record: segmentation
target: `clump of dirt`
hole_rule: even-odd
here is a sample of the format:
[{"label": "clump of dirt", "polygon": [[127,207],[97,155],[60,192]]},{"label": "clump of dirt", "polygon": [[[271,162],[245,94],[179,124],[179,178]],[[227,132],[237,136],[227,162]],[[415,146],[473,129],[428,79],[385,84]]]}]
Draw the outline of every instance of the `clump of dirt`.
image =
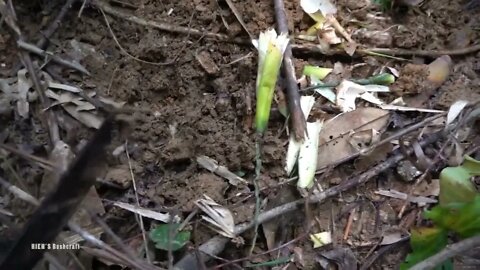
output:
[{"label": "clump of dirt", "polygon": [[401,75],[391,86],[391,91],[397,95],[400,96],[415,94],[426,92],[430,92],[432,89],[431,83],[427,81],[429,74],[429,70],[427,65],[407,64],[401,71]]}]

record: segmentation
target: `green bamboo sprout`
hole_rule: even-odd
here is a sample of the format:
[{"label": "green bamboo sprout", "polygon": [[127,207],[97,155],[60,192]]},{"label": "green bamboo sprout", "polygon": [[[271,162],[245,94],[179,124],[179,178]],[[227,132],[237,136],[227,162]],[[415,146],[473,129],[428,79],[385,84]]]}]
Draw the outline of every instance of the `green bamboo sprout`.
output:
[{"label": "green bamboo sprout", "polygon": [[258,182],[261,172],[262,163],[261,158],[262,138],[267,128],[270,115],[271,105],[276,84],[283,58],[284,53],[289,41],[287,34],[282,34],[278,35],[274,29],[271,29],[261,33],[258,40],[252,40],[253,45],[256,47],[259,53],[259,59],[256,84],[256,107],[255,126],[257,135],[256,148],[256,160],[254,186],[255,188],[255,209],[254,220],[255,224],[254,231],[254,236],[252,240],[252,245],[250,251],[251,255],[255,246],[256,240],[258,233],[258,217],[260,210],[260,192]]},{"label": "green bamboo sprout", "polygon": [[334,70],[331,68],[325,68],[317,66],[307,65],[305,65],[303,70],[303,74],[307,76],[313,76],[317,79],[319,80],[323,80],[326,76],[332,72]]},{"label": "green bamboo sprout", "polygon": [[289,41],[288,37],[284,34],[278,35],[275,30],[271,29],[261,33],[259,39],[252,42],[259,52],[259,60],[256,85],[257,88],[256,93],[257,97],[256,108],[256,117],[255,121],[257,133],[263,135],[267,127],[270,114],[272,100],[284,53]]}]

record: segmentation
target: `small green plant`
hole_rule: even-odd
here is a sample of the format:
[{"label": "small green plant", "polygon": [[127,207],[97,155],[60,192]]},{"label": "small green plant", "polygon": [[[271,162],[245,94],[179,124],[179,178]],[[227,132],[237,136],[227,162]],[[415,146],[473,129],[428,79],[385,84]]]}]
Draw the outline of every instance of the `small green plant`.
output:
[{"label": "small green plant", "polygon": [[[461,238],[468,238],[480,234],[480,195],[471,181],[471,177],[480,175],[480,162],[467,156],[464,162],[461,166],[453,167],[448,167],[442,170],[440,177],[440,189],[439,204],[424,213],[424,217],[432,221],[435,226],[412,229],[410,241],[412,252],[406,257],[405,261],[400,268],[401,270],[408,269],[418,263],[435,254],[444,248],[448,242],[448,236],[451,232]],[[435,269],[453,269],[453,264],[451,260],[448,260]]]},{"label": "small green plant", "polygon": [[178,228],[179,228],[179,224],[161,224],[154,229],[150,231],[149,236],[151,240],[155,243],[155,247],[162,250],[169,250],[176,251],[182,248],[189,240],[191,235],[190,231],[181,231],[177,232]]}]

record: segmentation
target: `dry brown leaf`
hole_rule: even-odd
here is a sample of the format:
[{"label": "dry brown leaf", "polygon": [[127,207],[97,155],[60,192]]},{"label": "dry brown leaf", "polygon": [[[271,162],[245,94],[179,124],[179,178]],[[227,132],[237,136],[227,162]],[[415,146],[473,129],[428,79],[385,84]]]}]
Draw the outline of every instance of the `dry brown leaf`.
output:
[{"label": "dry brown leaf", "polygon": [[393,144],[389,143],[387,143],[376,147],[372,150],[372,151],[360,156],[359,158],[355,160],[354,164],[355,168],[359,171],[364,171],[374,165],[386,159],[388,154],[392,152],[393,148]]},{"label": "dry brown leaf", "polygon": [[90,103],[85,101],[84,102],[82,97],[77,96],[69,92],[58,94],[50,90],[45,91],[46,95],[46,96],[55,100],[57,100],[49,107],[57,106],[55,105],[67,104],[71,103],[76,105],[76,110],[79,111],[86,111],[93,110],[96,108]]},{"label": "dry brown leaf", "polygon": [[389,117],[389,112],[381,109],[367,107],[341,114],[325,123],[323,128],[319,136],[319,151],[317,165],[317,169],[323,168],[335,162],[357,153],[359,151],[350,145],[350,138],[357,132],[369,130],[374,130],[380,133],[382,133],[388,123]]},{"label": "dry brown leaf", "polygon": [[404,229],[392,227],[385,230],[382,234],[382,240],[380,244],[378,245],[390,245],[404,240],[409,237],[408,236],[408,232],[407,234]]},{"label": "dry brown leaf", "polygon": [[48,81],[48,86],[49,88],[62,90],[74,93],[80,93],[82,90],[76,87],[64,84],[57,83],[50,81]]},{"label": "dry brown leaf", "polygon": [[206,221],[215,226],[214,230],[226,237],[232,238],[236,237],[234,232],[235,230],[235,225],[233,216],[230,210],[223,206],[217,203],[211,198],[204,194],[204,198],[198,200],[194,202],[207,216],[202,215],[202,219]]},{"label": "dry brown leaf", "polygon": [[80,122],[88,127],[98,129],[102,123],[103,122],[103,118],[102,117],[90,112],[82,111],[78,111],[76,107],[77,106],[69,105],[65,105],[67,104],[63,105],[62,106],[69,114]]}]

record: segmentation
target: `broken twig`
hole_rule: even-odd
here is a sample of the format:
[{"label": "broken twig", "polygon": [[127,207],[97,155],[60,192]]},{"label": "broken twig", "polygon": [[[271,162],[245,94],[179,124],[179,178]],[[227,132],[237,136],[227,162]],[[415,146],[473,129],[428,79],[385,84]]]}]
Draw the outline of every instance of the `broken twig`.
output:
[{"label": "broken twig", "polygon": [[[306,130],[306,120],[300,105],[300,96],[294,66],[292,60],[292,51],[290,45],[288,45],[285,51],[283,59],[283,72],[286,79],[286,94],[292,129],[297,141],[303,141]],[[274,0],[275,14],[278,31],[281,33],[288,33],[288,25],[283,0]]]},{"label": "broken twig", "polygon": [[53,53],[44,50],[32,44],[25,42],[21,40],[18,40],[17,43],[18,47],[27,51],[43,57],[47,58],[47,60],[51,60],[56,63],[75,70],[87,75],[91,75],[90,74],[82,65],[77,63],[71,62],[53,54]]}]

